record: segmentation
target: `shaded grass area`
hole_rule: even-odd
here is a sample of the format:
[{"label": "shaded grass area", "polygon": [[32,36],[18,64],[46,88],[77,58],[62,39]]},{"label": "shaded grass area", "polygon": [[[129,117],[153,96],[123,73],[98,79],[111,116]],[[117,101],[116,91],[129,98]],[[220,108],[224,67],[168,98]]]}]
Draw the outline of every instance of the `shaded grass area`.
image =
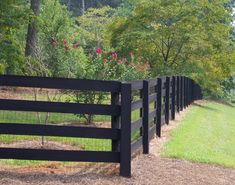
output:
[{"label": "shaded grass area", "polygon": [[[33,113],[27,112],[7,111],[1,111],[0,114],[0,122],[3,123],[30,123],[32,124],[39,123],[38,117],[35,112]],[[48,118],[47,123],[51,123],[53,124],[67,122],[77,122],[81,123],[85,122],[85,119],[84,118],[80,118],[78,115],[72,114],[52,113],[50,113]],[[110,122],[111,118],[108,116],[104,116],[98,115],[96,116],[95,117],[95,122]],[[41,122],[45,122],[46,114],[48,113],[40,113]]]},{"label": "shaded grass area", "polygon": [[235,168],[235,149],[234,145],[235,141],[235,109],[234,105],[225,104],[220,102],[207,101],[202,104],[195,104],[188,113],[187,113],[180,126],[171,132],[171,137],[170,141],[165,144],[164,149],[162,153],[164,156],[188,160],[197,162],[208,163],[216,164]]}]

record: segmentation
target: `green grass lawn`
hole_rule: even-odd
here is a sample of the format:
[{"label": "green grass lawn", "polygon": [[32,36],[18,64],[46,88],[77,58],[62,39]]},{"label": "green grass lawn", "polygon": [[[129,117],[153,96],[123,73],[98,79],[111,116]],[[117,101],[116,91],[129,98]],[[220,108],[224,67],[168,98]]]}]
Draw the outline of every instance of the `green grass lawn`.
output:
[{"label": "green grass lawn", "polygon": [[165,144],[162,154],[164,156],[188,160],[197,162],[219,164],[227,167],[231,167],[235,168],[235,107],[227,105],[220,103],[208,101],[202,105],[194,105],[186,115],[179,127],[175,129],[171,132],[171,138],[169,142]]}]

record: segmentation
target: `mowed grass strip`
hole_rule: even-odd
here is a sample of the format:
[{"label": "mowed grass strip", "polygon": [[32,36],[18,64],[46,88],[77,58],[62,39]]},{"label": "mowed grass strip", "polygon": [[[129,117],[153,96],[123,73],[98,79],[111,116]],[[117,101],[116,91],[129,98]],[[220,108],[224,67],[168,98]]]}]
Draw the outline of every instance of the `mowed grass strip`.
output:
[{"label": "mowed grass strip", "polygon": [[186,115],[183,120],[180,126],[171,132],[171,137],[170,141],[165,144],[162,154],[163,156],[176,158],[198,162],[214,164],[223,165],[223,166],[235,168],[235,107],[228,105],[211,101],[205,101],[202,105],[198,104],[195,104]]}]

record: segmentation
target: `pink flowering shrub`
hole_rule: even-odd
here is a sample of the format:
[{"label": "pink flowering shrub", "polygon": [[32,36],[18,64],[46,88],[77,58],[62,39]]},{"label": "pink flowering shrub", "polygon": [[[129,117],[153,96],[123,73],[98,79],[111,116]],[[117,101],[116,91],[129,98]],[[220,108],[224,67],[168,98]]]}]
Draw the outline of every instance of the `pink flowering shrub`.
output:
[{"label": "pink flowering shrub", "polygon": [[[149,74],[149,68],[148,64],[145,64],[140,61],[135,61],[133,52],[127,57],[119,57],[118,53],[114,52],[107,55],[104,54],[102,48],[97,48],[94,53],[95,53],[95,57],[91,60],[88,63],[85,70],[86,72],[85,78],[89,79],[102,80],[122,80],[120,81],[136,80],[148,78]],[[78,98],[80,102],[84,102],[94,104],[101,104],[106,98],[108,101],[109,97],[104,93],[90,92],[86,92],[80,93]],[[94,116],[92,115],[83,114],[78,116],[85,118],[87,123],[92,123]]]},{"label": "pink flowering shrub", "polygon": [[149,75],[149,65],[145,64],[140,61],[135,61],[134,58],[134,54],[130,52],[130,56],[122,58],[118,56],[118,53],[114,52],[110,54],[106,57],[103,56],[103,51],[100,47],[96,49],[96,54],[97,56],[92,60],[91,60],[87,66],[87,78],[91,79],[108,80],[125,80],[123,81],[132,80],[138,80],[147,78]]},{"label": "pink flowering shrub", "polygon": [[[91,58],[86,64],[84,78],[88,79],[99,80],[118,80],[123,81],[144,79],[148,78],[149,74],[149,68],[148,64],[144,64],[140,59],[136,61],[133,53],[126,57],[119,57],[118,53],[116,52],[105,54],[101,48],[94,49],[94,54]],[[73,94],[73,101],[81,103],[97,104],[101,104],[105,100],[110,98],[106,93],[87,91],[83,91],[79,93],[75,92]],[[93,123],[94,115],[85,114],[81,114],[77,116],[84,118],[87,124]],[[64,43],[64,46],[68,46],[68,43]]]},{"label": "pink flowering shrub", "polygon": [[85,53],[79,42],[79,37],[77,34],[76,36],[66,37],[66,40],[64,36],[63,38],[55,36],[51,38],[47,38],[43,41],[46,43],[43,48],[43,52],[45,53],[45,62],[50,68],[50,74],[47,75],[49,76],[58,77],[83,78],[84,70],[83,72],[83,67],[88,60],[88,58]]}]

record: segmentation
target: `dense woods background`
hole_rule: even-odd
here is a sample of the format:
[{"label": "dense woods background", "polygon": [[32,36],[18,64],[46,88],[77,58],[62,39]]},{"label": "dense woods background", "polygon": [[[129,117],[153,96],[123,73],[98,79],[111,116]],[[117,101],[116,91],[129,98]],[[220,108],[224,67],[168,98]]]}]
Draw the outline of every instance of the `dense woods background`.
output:
[{"label": "dense woods background", "polygon": [[160,75],[183,75],[191,77],[203,87],[205,95],[216,97],[229,97],[234,85],[233,80],[235,64],[233,16],[234,0],[220,0],[176,0],[47,0],[0,0],[0,74],[12,74],[80,78],[122,80],[140,79]]}]

